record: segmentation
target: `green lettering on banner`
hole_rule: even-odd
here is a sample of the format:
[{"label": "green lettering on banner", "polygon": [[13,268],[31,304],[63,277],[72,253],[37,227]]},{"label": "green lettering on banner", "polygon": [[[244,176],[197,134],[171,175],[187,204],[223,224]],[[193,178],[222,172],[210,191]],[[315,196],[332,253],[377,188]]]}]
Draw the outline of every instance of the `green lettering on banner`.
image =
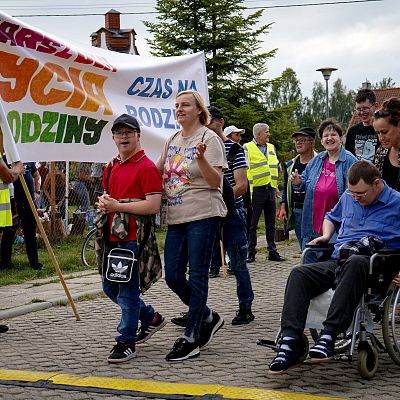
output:
[{"label": "green lettering on banner", "polygon": [[105,126],[108,122],[108,121],[101,120],[97,122],[95,119],[89,118],[88,118],[86,122],[85,127],[86,131],[83,136],[83,140],[84,144],[89,145],[97,144],[100,139],[102,131]]},{"label": "green lettering on banner", "polygon": [[57,112],[44,111],[43,114],[42,124],[47,124],[47,125],[43,130],[40,136],[40,142],[54,142],[56,134],[56,132],[51,130],[55,125],[57,122],[59,118],[59,113]]},{"label": "green lettering on banner", "polygon": [[87,117],[83,116],[82,115],[78,123],[78,117],[76,116],[70,116],[69,114],[66,129],[66,133],[64,137],[64,143],[70,143],[74,142],[76,143],[80,143],[82,138],[83,130]]},{"label": "green lettering on banner", "polygon": [[[22,129],[21,142],[24,143],[35,142],[39,138],[41,131],[41,120],[39,115],[32,113],[22,113]],[[33,126],[33,131],[31,135],[31,126]]]},{"label": "green lettering on banner", "polygon": [[44,111],[42,116],[34,113],[20,113],[15,110],[7,112],[7,120],[11,130],[15,142],[26,143],[38,142],[49,143],[82,143],[86,145],[94,145],[98,143],[101,137],[102,132],[108,121],[102,120],[98,120],[85,116],[76,116],[50,111]]},{"label": "green lettering on banner", "polygon": [[7,121],[12,133],[13,133],[14,141],[17,142],[20,140],[21,130],[21,119],[19,114],[17,111],[13,110],[14,111],[10,111],[7,115]]},{"label": "green lettering on banner", "polygon": [[57,133],[55,141],[55,143],[62,143],[63,137],[64,135],[67,118],[67,115],[65,114],[60,114],[59,122],[58,124]]}]

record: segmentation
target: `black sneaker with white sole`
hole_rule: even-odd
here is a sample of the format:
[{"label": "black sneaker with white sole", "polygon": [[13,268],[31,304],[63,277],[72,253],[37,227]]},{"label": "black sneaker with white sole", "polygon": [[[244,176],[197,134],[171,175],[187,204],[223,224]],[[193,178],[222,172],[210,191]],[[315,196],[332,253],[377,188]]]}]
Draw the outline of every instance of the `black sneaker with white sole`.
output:
[{"label": "black sneaker with white sole", "polygon": [[201,326],[200,337],[198,342],[199,344],[200,349],[201,349],[207,346],[211,341],[216,332],[224,325],[224,321],[222,317],[217,313],[214,311],[212,311],[212,316],[213,318],[211,322],[209,322],[203,321]]},{"label": "black sneaker with white sole", "polygon": [[198,357],[200,353],[199,346],[198,342],[190,343],[186,338],[180,338],[176,340],[172,349],[166,356],[166,361],[181,361],[192,358]]},{"label": "black sneaker with white sole", "polygon": [[145,327],[145,326],[141,327],[136,340],[136,344],[140,344],[145,342],[154,334],[158,331],[162,329],[167,323],[167,322],[163,316],[157,312],[156,311],[154,318],[152,322],[149,326]]},{"label": "black sneaker with white sole", "polygon": [[109,357],[108,358],[108,362],[111,363],[117,364],[118,363],[123,363],[131,359],[136,357],[135,347],[135,343],[126,343],[118,342],[113,348]]},{"label": "black sneaker with white sole", "polygon": [[171,319],[171,322],[176,325],[183,327],[187,327],[186,326],[188,319],[188,313],[186,312],[180,314],[180,317],[175,317]]}]

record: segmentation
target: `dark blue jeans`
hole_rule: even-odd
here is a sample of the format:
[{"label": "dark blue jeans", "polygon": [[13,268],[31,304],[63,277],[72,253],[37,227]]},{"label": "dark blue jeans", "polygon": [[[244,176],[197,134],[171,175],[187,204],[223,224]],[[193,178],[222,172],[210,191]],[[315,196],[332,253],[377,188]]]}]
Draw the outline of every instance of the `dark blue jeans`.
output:
[{"label": "dark blue jeans", "polygon": [[[116,342],[131,343],[135,343],[139,319],[141,322],[142,326],[149,326],[154,317],[154,310],[151,305],[147,306],[140,297],[140,286],[138,265],[136,261],[130,282],[122,283],[111,282],[103,278],[103,289],[106,295],[121,308],[121,319],[117,329],[120,335],[115,338]],[[114,248],[116,247],[129,249],[135,253],[135,259],[138,255],[138,248],[136,240],[135,241],[121,242],[112,243]]]},{"label": "dark blue jeans", "polygon": [[[165,266],[165,279],[167,284],[179,297],[183,303],[189,307],[188,315],[188,319],[185,330],[185,335],[190,337],[193,332],[196,341],[200,336],[200,328],[203,317],[209,316],[210,310],[206,305],[208,294],[208,276],[214,242],[216,235],[220,228],[221,220],[220,216],[179,224],[169,225],[166,236],[164,252]],[[186,272],[189,263],[189,280],[186,279]]]},{"label": "dark blue jeans", "polygon": [[[222,233],[224,247],[228,255],[230,262],[230,268],[235,274],[237,286],[237,295],[240,308],[250,308],[254,298],[249,271],[246,263],[248,246],[247,241],[247,217],[243,207],[237,207],[237,215],[229,215],[224,219]],[[211,267],[215,272],[219,272],[221,264],[221,254],[219,241],[215,241],[213,256]]]}]

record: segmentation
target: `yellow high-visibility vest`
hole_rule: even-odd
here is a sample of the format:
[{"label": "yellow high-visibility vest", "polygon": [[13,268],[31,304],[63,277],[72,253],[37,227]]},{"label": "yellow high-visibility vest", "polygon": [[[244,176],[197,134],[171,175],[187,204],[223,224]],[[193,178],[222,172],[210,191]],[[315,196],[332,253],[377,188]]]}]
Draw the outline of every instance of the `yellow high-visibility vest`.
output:
[{"label": "yellow high-visibility vest", "polygon": [[[11,226],[12,226],[12,213],[11,208],[10,197],[9,184],[3,182],[0,178],[0,227]],[[0,152],[0,157],[2,156]]]},{"label": "yellow high-visibility vest", "polygon": [[262,153],[253,141],[247,143],[243,146],[247,155],[247,159],[249,163],[247,173],[251,192],[253,187],[268,185],[276,189],[278,181],[278,166],[279,162],[276,155],[275,148],[272,144],[268,143],[266,145],[266,156]]}]

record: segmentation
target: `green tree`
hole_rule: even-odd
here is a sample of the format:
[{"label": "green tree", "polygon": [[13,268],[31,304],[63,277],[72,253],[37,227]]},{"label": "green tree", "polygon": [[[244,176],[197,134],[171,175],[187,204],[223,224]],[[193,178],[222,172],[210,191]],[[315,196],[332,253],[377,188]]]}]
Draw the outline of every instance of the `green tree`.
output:
[{"label": "green tree", "polygon": [[354,107],[355,96],[355,92],[351,90],[347,90],[346,86],[343,85],[342,81],[339,77],[334,83],[330,98],[330,116],[334,117],[342,126],[344,130],[345,130],[351,118]]},{"label": "green tree", "polygon": [[297,77],[296,72],[291,68],[286,68],[282,73],[280,77],[276,79],[271,83],[271,87],[269,91],[266,99],[266,103],[269,109],[277,108],[291,103],[296,102],[300,105],[302,98],[301,90],[300,86],[300,82]]},{"label": "green tree", "polygon": [[146,21],[145,25],[153,35],[153,39],[148,40],[153,55],[160,56],[172,56],[204,51],[205,55],[211,103],[223,97],[237,107],[247,103],[256,103],[263,94],[269,82],[263,76],[267,70],[266,65],[268,59],[274,56],[276,50],[260,53],[261,40],[270,28],[271,24],[259,26],[259,19],[262,14],[262,9],[245,17],[244,13],[243,0],[157,0],[158,22],[154,23]]},{"label": "green tree", "polygon": [[383,79],[379,82],[375,83],[374,88],[377,89],[394,88],[396,84],[391,77],[387,77],[389,78],[381,78]]}]

